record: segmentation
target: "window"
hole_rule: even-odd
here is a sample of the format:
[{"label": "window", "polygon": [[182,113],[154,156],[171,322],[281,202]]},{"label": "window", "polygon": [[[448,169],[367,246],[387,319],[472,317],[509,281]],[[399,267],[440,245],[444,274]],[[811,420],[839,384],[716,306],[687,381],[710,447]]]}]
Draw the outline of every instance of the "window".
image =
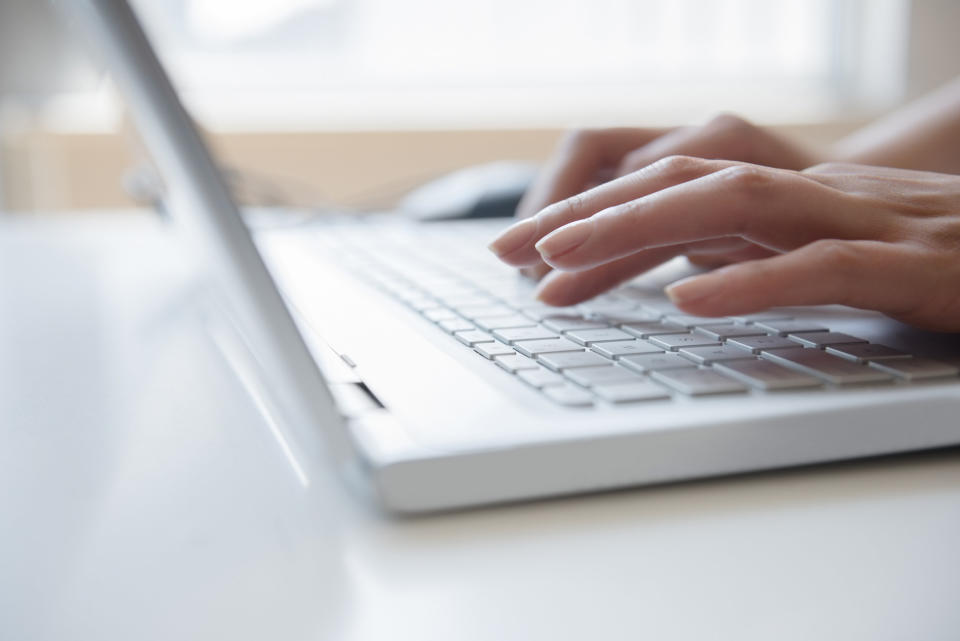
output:
[{"label": "window", "polygon": [[485,0],[479,2],[438,0],[136,0],[138,9],[195,112],[214,126],[365,128],[599,125],[681,121],[700,118],[720,110],[734,110],[766,122],[796,122],[831,118],[842,110],[870,112],[889,106],[903,95],[907,0]]}]

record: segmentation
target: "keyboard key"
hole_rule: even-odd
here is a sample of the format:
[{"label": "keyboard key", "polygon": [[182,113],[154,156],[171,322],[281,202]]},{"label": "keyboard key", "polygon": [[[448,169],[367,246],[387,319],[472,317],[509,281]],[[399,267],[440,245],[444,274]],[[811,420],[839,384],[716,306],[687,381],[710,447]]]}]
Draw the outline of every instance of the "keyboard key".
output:
[{"label": "keyboard key", "polygon": [[534,387],[541,388],[566,384],[563,376],[559,374],[542,367],[538,369],[528,369],[517,372],[517,376],[526,383]]},{"label": "keyboard key", "polygon": [[829,329],[813,322],[801,320],[771,320],[763,322],[755,322],[754,326],[762,329],[772,334],[784,336],[795,333],[808,332],[825,332]]},{"label": "keyboard key", "polygon": [[403,301],[410,307],[417,311],[422,312],[432,309],[442,309],[439,302],[432,298],[428,297],[420,297]]},{"label": "keyboard key", "polygon": [[449,320],[444,320],[437,323],[443,330],[449,333],[471,330],[475,329],[474,324],[464,319],[451,319]]},{"label": "keyboard key", "polygon": [[476,324],[483,329],[491,331],[499,329],[536,326],[535,321],[519,314],[514,314],[507,316],[500,316],[480,318],[476,319]]},{"label": "keyboard key", "polygon": [[742,324],[748,324],[778,320],[790,320],[794,317],[788,314],[771,311],[729,317],[730,319]]},{"label": "keyboard key", "polygon": [[610,326],[605,322],[600,320],[593,320],[587,319],[581,316],[551,316],[543,320],[543,326],[553,331],[560,332],[595,329],[602,329]]},{"label": "keyboard key", "polygon": [[595,343],[626,340],[632,338],[632,336],[621,330],[614,328],[605,328],[603,329],[591,329],[566,332],[565,336],[570,339],[580,344],[589,346]]},{"label": "keyboard key", "polygon": [[516,353],[514,349],[501,343],[494,342],[492,343],[482,343],[474,345],[474,351],[488,359],[492,359],[497,356],[512,355]]},{"label": "keyboard key", "polygon": [[648,342],[636,339],[631,340],[617,341],[598,343],[591,346],[592,350],[605,357],[610,358],[617,359],[624,356],[653,353],[661,353],[664,351]]},{"label": "keyboard key", "polygon": [[638,338],[646,338],[657,335],[678,334],[686,334],[680,328],[668,326],[653,322],[644,322],[642,323],[635,323],[623,324],[620,326],[622,330]]},{"label": "keyboard key", "polygon": [[810,333],[794,333],[789,335],[789,338],[803,345],[821,349],[829,345],[856,343],[866,343],[867,341],[847,334],[836,332],[814,332]]},{"label": "keyboard key", "polygon": [[455,332],[454,337],[462,343],[470,347],[480,343],[494,342],[494,338],[489,333],[477,330],[469,330],[467,331]]},{"label": "keyboard key", "polygon": [[895,359],[910,358],[911,355],[901,351],[881,344],[859,343],[836,345],[826,347],[827,352],[836,356],[860,363],[869,361]]},{"label": "keyboard key", "polygon": [[640,301],[641,309],[651,314],[656,314],[661,317],[672,314],[679,315],[686,314],[667,299],[660,300],[648,298]]},{"label": "keyboard key", "polygon": [[695,332],[716,340],[723,340],[731,338],[750,336],[766,335],[766,332],[754,326],[741,325],[737,324],[728,323],[721,325],[714,325],[696,328]]},{"label": "keyboard key", "polygon": [[662,292],[659,288],[641,286],[637,285],[625,285],[615,290],[618,295],[622,297],[639,303],[664,300]]},{"label": "keyboard key", "polygon": [[522,354],[533,357],[539,354],[558,352],[584,351],[583,347],[565,338],[524,341],[518,342],[514,344],[514,348]]},{"label": "keyboard key", "polygon": [[692,329],[699,326],[720,325],[725,325],[729,324],[729,320],[722,317],[705,317],[683,314],[669,314],[664,317],[662,322],[667,325],[676,326],[687,329]]},{"label": "keyboard key", "polygon": [[582,317],[582,315],[576,307],[553,307],[540,303],[535,307],[526,307],[521,309],[522,314],[534,320],[539,321],[545,320],[548,318],[562,316],[577,316]]},{"label": "keyboard key", "polygon": [[543,354],[537,357],[538,361],[555,371],[559,371],[573,368],[597,366],[610,364],[611,361],[595,353],[583,351],[584,352],[566,352]]},{"label": "keyboard key", "polygon": [[742,383],[722,375],[716,371],[704,369],[673,369],[675,370],[656,371],[651,374],[652,379],[665,384],[686,395],[702,395],[741,392],[746,391],[746,386]]},{"label": "keyboard key", "polygon": [[715,369],[724,374],[742,381],[752,387],[764,390],[771,390],[810,387],[821,386],[822,382],[818,379],[803,372],[792,370],[769,361],[755,358],[748,360],[726,361],[715,365]]},{"label": "keyboard key", "polygon": [[697,366],[689,360],[675,353],[663,353],[659,354],[646,354],[634,356],[624,356],[617,361],[624,366],[639,372],[645,372],[677,368],[694,368]]},{"label": "keyboard key", "polygon": [[517,313],[513,309],[504,305],[495,304],[493,305],[475,305],[453,306],[455,310],[463,316],[469,319],[474,319],[507,316]]},{"label": "keyboard key", "polygon": [[423,290],[419,288],[401,285],[392,289],[394,296],[406,303],[418,301],[429,300],[431,297],[426,294]]},{"label": "keyboard key", "polygon": [[595,386],[592,391],[604,400],[614,403],[625,403],[669,398],[670,394],[667,389],[656,383],[648,380],[638,380],[640,381]]},{"label": "keyboard key", "polygon": [[790,349],[796,348],[797,343],[785,337],[775,336],[753,336],[749,337],[732,338],[727,340],[727,344],[749,350],[756,354],[764,350],[791,348]]},{"label": "keyboard key", "polygon": [[555,333],[540,327],[531,327],[527,328],[508,328],[496,330],[493,333],[494,337],[506,343],[514,343],[520,341],[558,338],[559,336]]},{"label": "keyboard key", "polygon": [[533,359],[519,354],[511,354],[513,355],[496,356],[493,361],[500,367],[512,373],[527,369],[539,369],[540,365]]},{"label": "keyboard key", "polygon": [[696,363],[705,365],[721,361],[748,359],[754,359],[755,357],[751,351],[731,345],[712,345],[710,346],[683,348],[679,351],[680,355],[685,357]]},{"label": "keyboard key", "polygon": [[640,310],[626,310],[596,314],[592,316],[611,325],[619,325],[631,323],[657,323],[661,315],[657,313],[652,313]]},{"label": "keyboard key", "polygon": [[590,301],[578,305],[578,309],[585,315],[593,316],[603,314],[610,314],[620,312],[637,310],[637,306],[634,302],[627,300],[612,300],[599,302]]},{"label": "keyboard key", "polygon": [[498,303],[488,296],[478,294],[448,295],[442,295],[437,291],[438,298],[448,306],[457,309],[458,311],[462,308],[491,306]]},{"label": "keyboard key", "polygon": [[762,357],[788,367],[799,370],[836,385],[876,382],[892,380],[891,374],[874,369],[833,356],[817,349],[794,348],[792,349],[781,349],[762,353]]},{"label": "keyboard key", "polygon": [[[525,304],[521,303],[516,303],[514,306],[523,312],[530,310],[554,310],[559,309],[555,306],[552,306],[537,300],[532,300]],[[575,309],[573,306],[567,309]]]},{"label": "keyboard key", "polygon": [[434,308],[423,311],[423,316],[434,323],[446,320],[456,320],[460,318],[454,311],[447,308]]},{"label": "keyboard key", "polygon": [[553,401],[561,405],[574,407],[585,406],[589,406],[593,404],[593,398],[590,393],[575,385],[570,383],[559,386],[554,386],[548,387],[543,390],[544,394]]},{"label": "keyboard key", "polygon": [[531,308],[545,305],[534,299],[532,290],[528,291],[516,291],[518,282],[511,277],[509,281],[497,291],[493,292],[499,300],[508,305],[517,309]]},{"label": "keyboard key", "polygon": [[643,377],[639,374],[619,366],[613,365],[607,365],[603,366],[577,368],[566,371],[565,374],[569,379],[576,383],[586,387],[591,387],[597,385],[642,380]]},{"label": "keyboard key", "polygon": [[432,295],[443,300],[451,305],[478,304],[488,304],[492,302],[486,295],[470,286],[449,280],[430,278],[422,274],[411,274],[410,277],[423,281],[419,283],[425,288],[429,289]]},{"label": "keyboard key", "polygon": [[928,358],[914,357],[905,359],[895,359],[872,362],[868,366],[907,380],[915,380],[948,377],[956,377],[960,372],[960,368]]},{"label": "keyboard key", "polygon": [[650,337],[650,342],[655,345],[659,346],[671,351],[676,351],[681,348],[686,347],[715,346],[719,346],[720,343],[701,335],[687,333],[689,334],[674,334],[655,336]]}]

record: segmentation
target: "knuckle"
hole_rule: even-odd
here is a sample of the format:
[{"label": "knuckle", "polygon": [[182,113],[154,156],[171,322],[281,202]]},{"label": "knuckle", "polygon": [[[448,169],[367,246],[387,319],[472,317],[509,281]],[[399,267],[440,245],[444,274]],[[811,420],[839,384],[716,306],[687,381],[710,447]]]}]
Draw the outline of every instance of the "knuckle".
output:
[{"label": "knuckle", "polygon": [[583,209],[585,205],[585,200],[583,194],[576,194],[567,198],[564,202],[566,211],[572,215],[578,215]]},{"label": "knuckle", "polygon": [[643,214],[646,210],[643,199],[636,199],[607,208],[598,214],[598,218],[603,219],[611,218],[615,219],[631,221],[630,224],[636,223],[641,219]]},{"label": "knuckle", "polygon": [[811,250],[817,261],[826,266],[834,273],[844,274],[854,271],[860,264],[860,253],[855,245],[849,242],[836,239],[824,239],[812,243]]},{"label": "knuckle", "polygon": [[935,251],[957,252],[960,251],[960,219],[954,217],[944,218],[935,220],[926,225],[925,234],[923,239],[926,247]]},{"label": "knuckle", "polygon": [[538,216],[539,219],[549,224],[555,224],[559,221],[568,221],[579,217],[584,207],[584,199],[582,194],[576,194],[557,202],[544,209]]},{"label": "knuckle", "polygon": [[754,125],[745,119],[732,113],[720,113],[712,118],[705,127],[712,130],[741,134],[754,129]]},{"label": "knuckle", "polygon": [[725,168],[716,173],[716,178],[726,184],[735,192],[748,197],[757,197],[766,194],[770,189],[774,181],[774,175],[764,168],[753,165],[744,164]]},{"label": "knuckle", "polygon": [[763,145],[761,141],[761,131],[750,122],[736,115],[727,113],[721,113],[713,118],[705,127],[704,134],[718,145],[719,156],[739,160],[751,160],[760,155]]},{"label": "knuckle", "polygon": [[689,156],[677,155],[670,155],[659,160],[650,165],[651,171],[666,178],[684,182],[689,178],[699,174],[704,162],[702,159]]},{"label": "knuckle", "polygon": [[835,304],[848,305],[856,307],[862,306],[863,302],[859,288],[849,286],[862,279],[862,258],[860,249],[855,243],[833,239],[822,239],[811,244],[812,259],[821,265],[823,270],[830,275],[825,280],[824,286],[832,293],[832,299]]}]

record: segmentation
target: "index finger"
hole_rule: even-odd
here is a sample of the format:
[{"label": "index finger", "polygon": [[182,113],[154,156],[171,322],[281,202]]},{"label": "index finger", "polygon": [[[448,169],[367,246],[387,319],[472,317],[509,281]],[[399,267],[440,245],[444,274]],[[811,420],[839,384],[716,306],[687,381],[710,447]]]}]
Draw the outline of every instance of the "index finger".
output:
[{"label": "index finger", "polygon": [[490,248],[503,261],[516,266],[527,266],[537,264],[542,258],[535,244],[550,233],[573,222],[587,218],[603,210],[703,176],[736,164],[731,161],[704,160],[680,156],[664,158],[652,165],[546,207],[535,216],[517,223],[503,232],[491,243]]},{"label": "index finger", "polygon": [[844,193],[799,173],[738,163],[720,170],[603,210],[583,220],[561,227],[536,243],[536,248],[548,263],[559,269],[577,271],[594,267],[645,249],[736,236],[778,251],[789,250],[821,238],[849,239],[869,236],[883,214],[858,215],[865,212]]},{"label": "index finger", "polygon": [[534,183],[524,196],[517,208],[517,217],[524,218],[532,215],[549,205],[579,193],[591,186],[599,172],[606,168],[614,169],[627,153],[650,142],[668,131],[663,129],[611,128],[595,130],[583,130],[572,132],[565,137]]}]

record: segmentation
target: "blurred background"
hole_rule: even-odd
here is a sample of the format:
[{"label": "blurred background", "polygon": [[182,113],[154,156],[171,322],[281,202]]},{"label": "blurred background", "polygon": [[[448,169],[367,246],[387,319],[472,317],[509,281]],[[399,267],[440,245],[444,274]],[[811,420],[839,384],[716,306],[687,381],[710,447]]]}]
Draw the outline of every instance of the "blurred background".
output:
[{"label": "blurred background", "polygon": [[[960,73],[960,3],[950,0],[489,0],[477,3],[441,0],[134,0],[134,4],[195,117],[200,121],[224,160],[269,201],[371,207],[387,204],[411,187],[454,168],[499,158],[540,161],[548,155],[562,130],[572,127],[698,123],[718,111],[731,111],[823,144]],[[0,211],[25,212],[123,207],[133,202],[123,179],[141,161],[121,104],[104,77],[48,1],[2,0],[0,7]]]}]

